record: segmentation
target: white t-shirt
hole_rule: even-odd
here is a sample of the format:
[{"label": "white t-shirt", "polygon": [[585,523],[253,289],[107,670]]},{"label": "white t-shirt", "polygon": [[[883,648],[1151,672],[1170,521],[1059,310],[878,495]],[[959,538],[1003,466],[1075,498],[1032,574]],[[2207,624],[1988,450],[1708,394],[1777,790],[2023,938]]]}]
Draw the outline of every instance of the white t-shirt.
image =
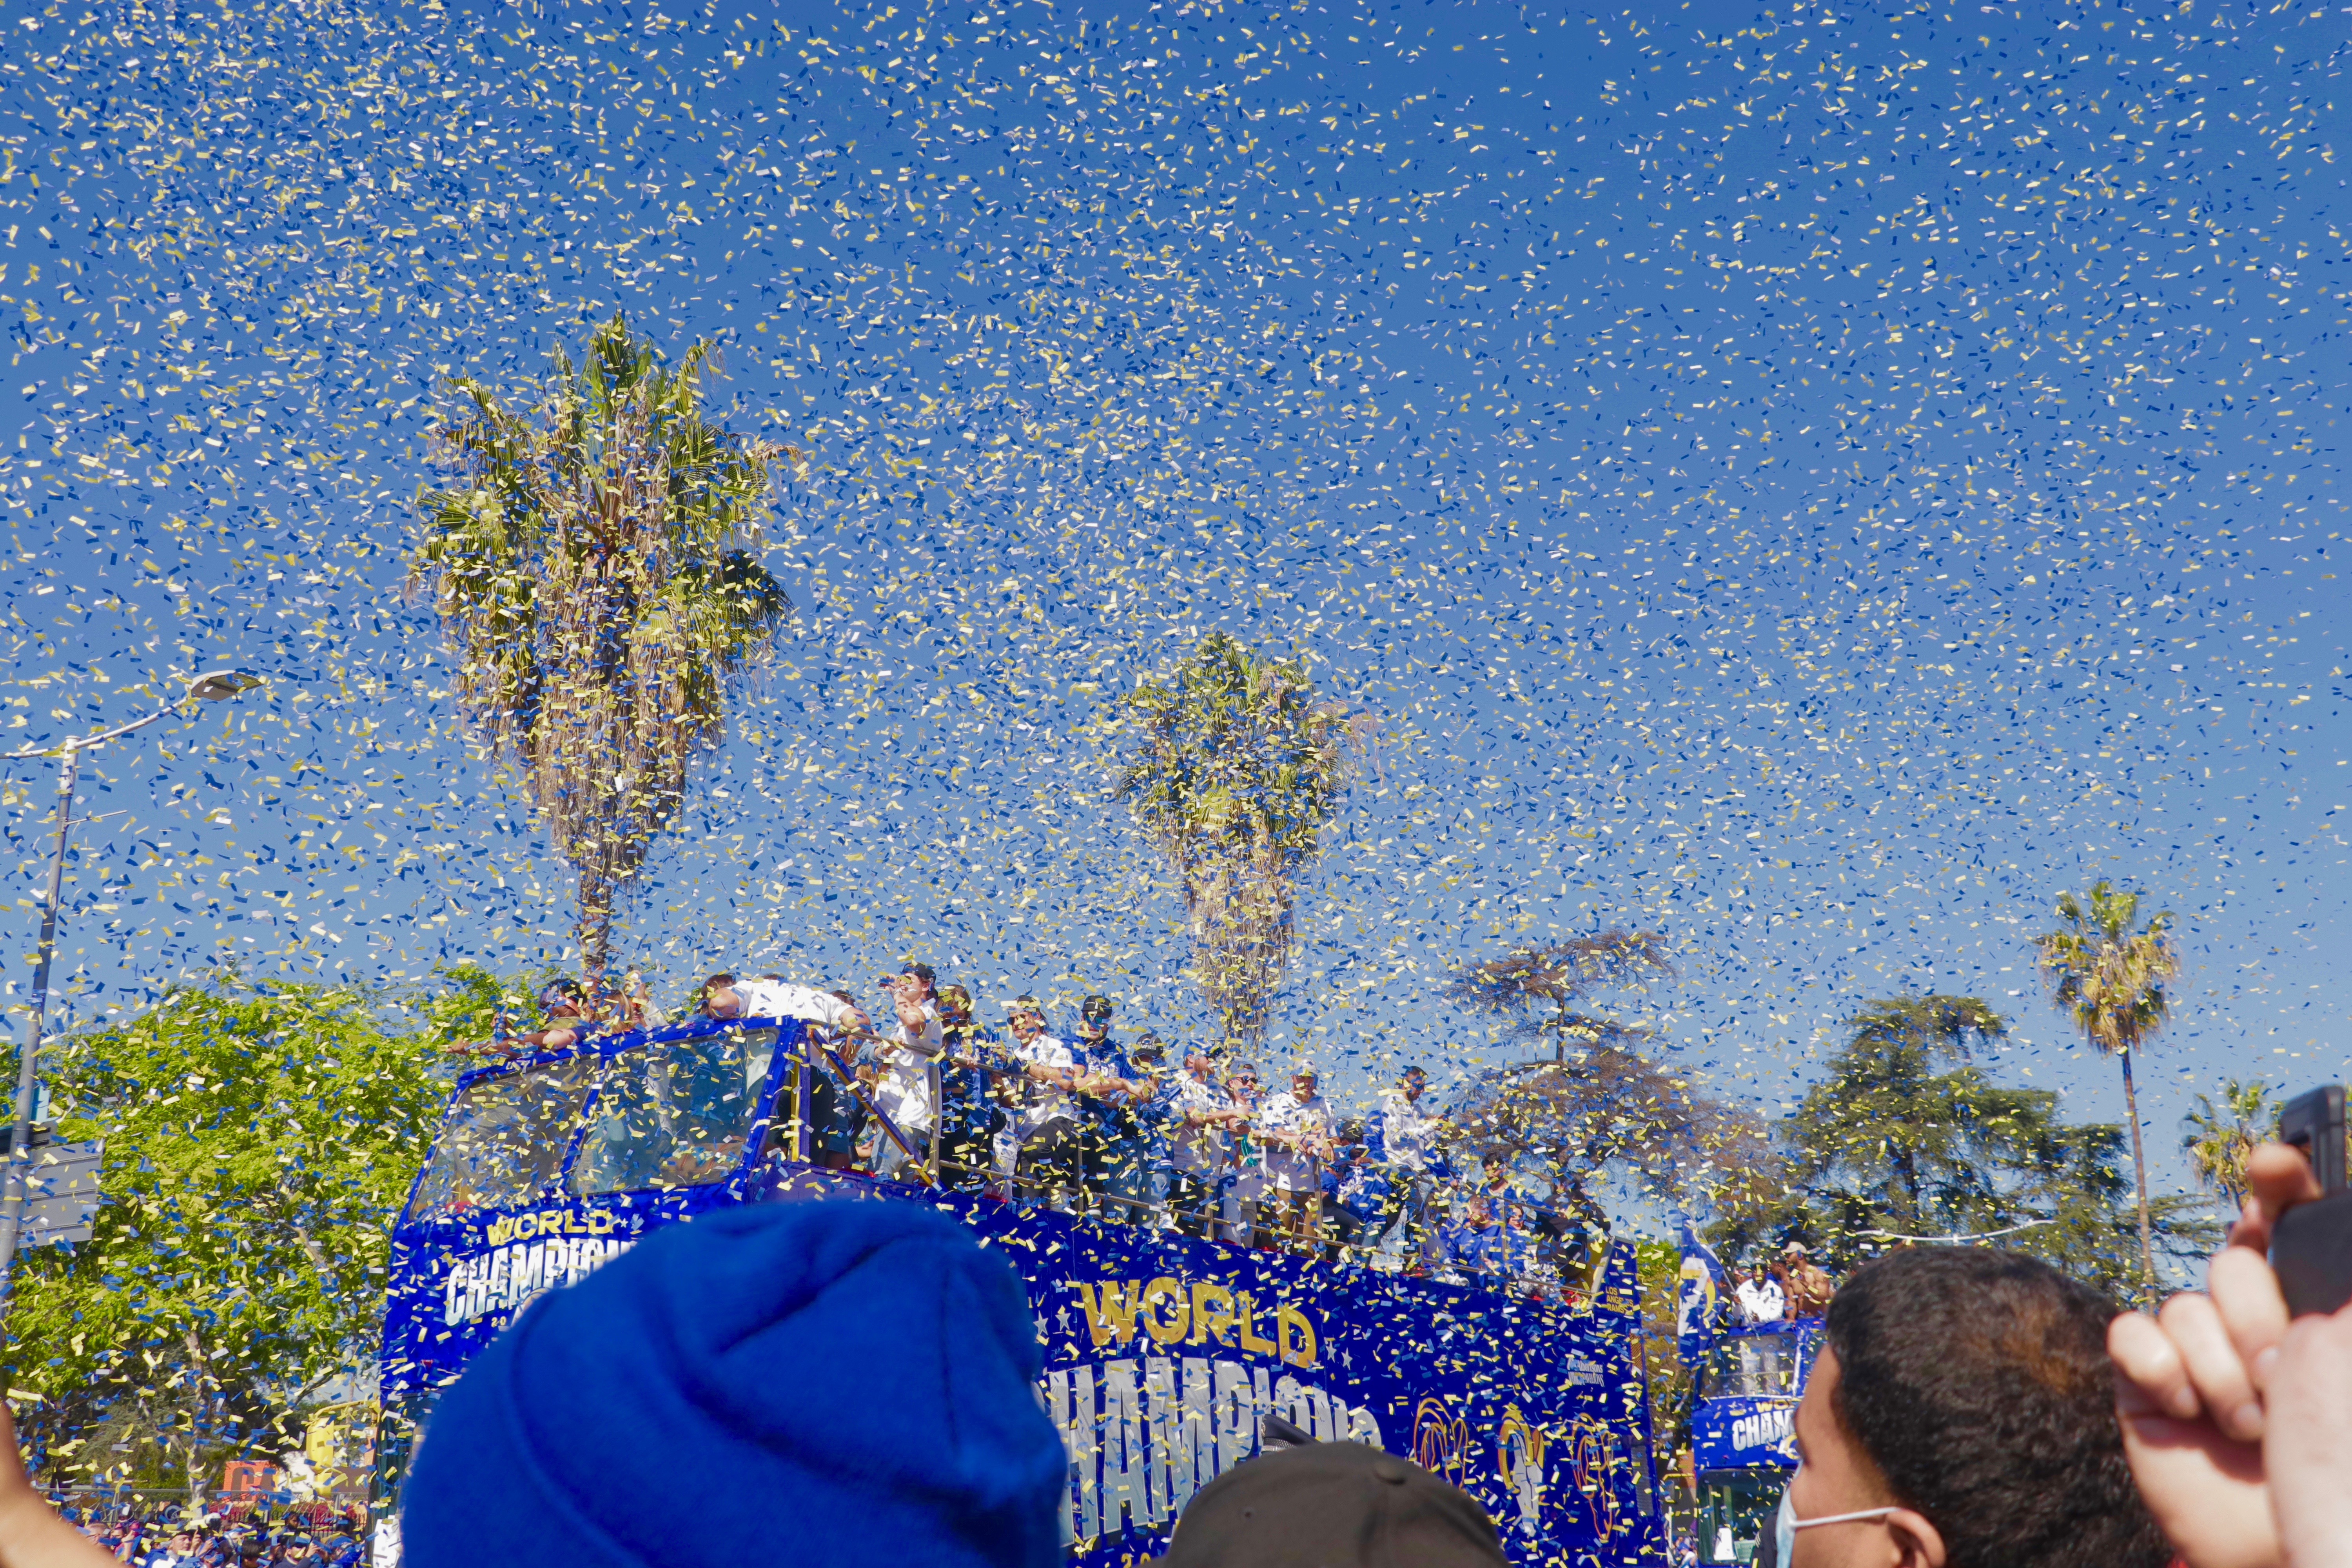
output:
[{"label": "white t-shirt", "polygon": [[[1327,1101],[1318,1094],[1301,1099],[1287,1089],[1265,1096],[1253,1121],[1253,1129],[1262,1134],[1279,1133],[1293,1139],[1305,1139],[1319,1144],[1328,1142],[1330,1128]],[[1321,1155],[1309,1156],[1290,1146],[1265,1137],[1262,1141],[1264,1171],[1268,1185],[1284,1192],[1313,1190],[1318,1185],[1318,1164]]]},{"label": "white t-shirt", "polygon": [[[1018,1121],[1019,1133],[1024,1140],[1050,1121],[1058,1119],[1076,1119],[1070,1092],[1058,1087],[1031,1079],[1024,1085],[1028,1101]],[[1010,1047],[1010,1054],[1016,1062],[1055,1068],[1075,1068],[1078,1059],[1065,1041],[1042,1032],[1024,1045],[1015,1040]]]},{"label": "white t-shirt", "polygon": [[1196,1080],[1188,1074],[1177,1081],[1173,1115],[1170,1126],[1171,1167],[1197,1177],[1213,1178],[1223,1173],[1229,1161],[1229,1141],[1223,1123],[1193,1124],[1181,1121],[1187,1111],[1223,1111],[1231,1109],[1232,1102],[1218,1084]]},{"label": "white t-shirt", "polygon": [[1383,1092],[1380,1104],[1382,1119],[1383,1154],[1386,1162],[1417,1173],[1426,1171],[1437,1118],[1419,1109],[1400,1086]]},{"label": "white t-shirt", "polygon": [[742,1003],[742,1016],[749,1017],[791,1017],[839,1028],[847,1026],[854,1010],[851,1005],[827,992],[793,983],[772,981],[738,982],[733,988]]},{"label": "white t-shirt", "polygon": [[1735,1294],[1748,1323],[1778,1322],[1783,1320],[1785,1306],[1784,1295],[1778,1282],[1769,1278],[1762,1280],[1742,1280],[1736,1289]]},{"label": "white t-shirt", "polygon": [[877,1047],[877,1056],[884,1070],[874,1092],[877,1106],[903,1131],[929,1130],[935,1112],[929,1084],[929,1064],[945,1052],[945,1043],[936,1012],[931,1012],[919,1029],[911,1030],[901,1022],[887,1042]]}]

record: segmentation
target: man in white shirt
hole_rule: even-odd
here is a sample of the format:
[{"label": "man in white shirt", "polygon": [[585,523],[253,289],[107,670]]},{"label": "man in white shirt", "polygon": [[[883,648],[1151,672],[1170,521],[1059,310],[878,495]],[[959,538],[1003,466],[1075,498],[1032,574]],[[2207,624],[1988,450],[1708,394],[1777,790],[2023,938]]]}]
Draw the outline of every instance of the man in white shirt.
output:
[{"label": "man in white shirt", "polygon": [[1252,1130],[1260,1097],[1260,1081],[1255,1066],[1244,1063],[1236,1065],[1223,1082],[1228,1106],[1236,1115],[1231,1125],[1226,1171],[1221,1179],[1222,1238],[1243,1247],[1253,1245],[1259,1200],[1265,1190],[1261,1142]]},{"label": "man in white shirt", "polygon": [[1750,1263],[1748,1278],[1736,1286],[1735,1295],[1746,1322],[1751,1324],[1776,1323],[1782,1321],[1785,1310],[1784,1293],[1761,1263]]},{"label": "man in white shirt", "polygon": [[[870,1020],[862,1008],[837,994],[767,976],[744,982],[730,974],[717,974],[704,981],[702,1012],[719,1020],[751,1017],[793,1018],[814,1026],[851,1058],[856,1056],[856,1037],[871,1029]],[[844,1170],[855,1163],[858,1140],[866,1118],[865,1109],[850,1084],[829,1065],[824,1051],[810,1050],[806,1058],[811,1068],[811,1104],[807,1110],[808,1154],[814,1163]],[[767,1063],[746,1061],[746,1071],[764,1074]]]},{"label": "man in white shirt", "polygon": [[1043,1196],[1051,1205],[1066,1209],[1082,1203],[1083,1144],[1072,1092],[1080,1068],[1077,1057],[1066,1043],[1046,1032],[1043,1009],[1032,996],[1024,994],[1008,1005],[1008,1024],[1013,1038],[1010,1055],[1028,1080],[1028,1101],[1017,1121],[1020,1147],[1015,1168],[1015,1192],[1022,1200]]},{"label": "man in white shirt", "polygon": [[1371,1159],[1388,1167],[1389,1194],[1379,1230],[1364,1244],[1367,1250],[1378,1247],[1401,1218],[1405,1222],[1404,1247],[1426,1268],[1436,1266],[1436,1238],[1430,1216],[1439,1119],[1419,1106],[1428,1084],[1427,1073],[1415,1064],[1405,1068],[1397,1086],[1382,1093],[1379,1108],[1367,1128],[1367,1151]]},{"label": "man in white shirt", "polygon": [[1293,1073],[1290,1089],[1267,1096],[1254,1117],[1251,1128],[1263,1145],[1263,1170],[1269,1193],[1274,1231],[1298,1250],[1311,1250],[1318,1245],[1321,1162],[1328,1157],[1331,1129],[1327,1102],[1318,1095],[1317,1073],[1304,1065]]},{"label": "man in white shirt", "polygon": [[934,994],[934,972],[926,963],[907,963],[890,985],[897,1003],[898,1026],[875,1050],[881,1073],[874,1090],[875,1105],[894,1124],[914,1151],[911,1154],[877,1125],[872,1165],[877,1176],[914,1182],[928,1179],[929,1142],[936,1124],[937,1096],[933,1085],[937,1061],[946,1049]]},{"label": "man in white shirt", "polygon": [[1174,1108],[1176,1125],[1171,1128],[1171,1164],[1174,1173],[1171,1203],[1179,1228],[1191,1236],[1207,1238],[1213,1231],[1221,1184],[1230,1160],[1230,1128],[1247,1120],[1216,1081],[1213,1059],[1204,1052],[1193,1049],[1185,1056],[1185,1077],[1177,1083]]}]

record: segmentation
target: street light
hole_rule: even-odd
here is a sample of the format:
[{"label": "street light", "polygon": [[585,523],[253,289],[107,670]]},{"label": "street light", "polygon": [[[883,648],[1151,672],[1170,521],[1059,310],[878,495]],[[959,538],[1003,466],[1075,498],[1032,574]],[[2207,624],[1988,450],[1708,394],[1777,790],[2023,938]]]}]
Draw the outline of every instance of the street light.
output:
[{"label": "street light", "polygon": [[57,816],[57,839],[45,905],[29,1011],[18,1066],[12,1135],[6,1156],[5,1184],[0,1184],[0,1318],[5,1314],[27,1195],[32,1121],[36,1100],[38,1047],[42,1036],[79,753],[169,716],[182,704],[192,700],[212,701],[232,699],[264,683],[260,678],[244,670],[222,668],[204,672],[190,679],[182,699],[141,718],[94,735],[71,738],[57,745],[0,755],[0,762],[60,755],[64,763]]}]

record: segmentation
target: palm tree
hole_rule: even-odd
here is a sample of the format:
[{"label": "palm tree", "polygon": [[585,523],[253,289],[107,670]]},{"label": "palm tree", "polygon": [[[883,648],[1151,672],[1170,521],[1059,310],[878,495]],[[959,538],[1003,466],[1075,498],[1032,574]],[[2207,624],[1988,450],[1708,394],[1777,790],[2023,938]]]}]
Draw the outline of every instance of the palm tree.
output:
[{"label": "palm tree", "polygon": [[2195,1108],[2183,1119],[2189,1130],[2182,1142],[2200,1181],[2219,1193],[2232,1214],[2242,1207],[2246,1194],[2244,1173],[2246,1161],[2255,1145],[2277,1126],[2278,1110],[2263,1083],[2243,1084],[2234,1079],[2225,1082],[2218,1104],[2210,1095],[2199,1093]]},{"label": "palm tree", "polygon": [[2136,931],[2133,928],[2141,895],[2116,889],[2104,878],[2091,888],[2086,904],[2063,892],[2055,905],[2064,925],[2033,939],[2040,964],[2052,987],[2054,1003],[2069,1010],[2088,1041],[2120,1060],[2131,1133],[2146,1285],[2152,1294],[2156,1285],[2145,1156],[2131,1065],[2131,1051],[2161,1030],[2168,1016],[2164,983],[2179,973],[2179,964],[2168,939],[2171,914],[2158,911]]},{"label": "palm tree", "polygon": [[1292,955],[1297,885],[1319,851],[1319,837],[1349,780],[1349,754],[1369,737],[1372,720],[1317,700],[1303,663],[1263,657],[1219,632],[1208,637],[1164,679],[1146,680],[1127,698],[1111,728],[1118,745],[1114,790],[1179,878],[1192,943],[1192,977],[1221,1020],[1227,1048],[1254,1047],[1264,1035],[1269,1005]]},{"label": "palm tree", "polygon": [[672,367],[619,316],[591,332],[578,365],[561,351],[529,412],[513,411],[480,382],[460,377],[450,387],[467,401],[435,430],[436,454],[458,479],[417,498],[424,526],[411,559],[411,586],[430,589],[457,664],[455,689],[490,752],[519,763],[527,792],[577,879],[577,939],[591,987],[601,985],[609,956],[614,899],[683,806],[689,758],[722,738],[730,679],[764,658],[792,604],[754,552],[772,463],[783,448],[713,426],[702,415],[703,378],[715,368],[709,344],[698,340]]}]

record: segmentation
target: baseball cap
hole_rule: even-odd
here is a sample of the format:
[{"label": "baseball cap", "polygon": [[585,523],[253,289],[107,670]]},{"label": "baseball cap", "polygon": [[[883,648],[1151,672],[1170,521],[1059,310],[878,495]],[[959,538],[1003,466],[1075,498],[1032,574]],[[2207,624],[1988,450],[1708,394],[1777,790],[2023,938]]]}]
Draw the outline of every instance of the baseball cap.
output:
[{"label": "baseball cap", "polygon": [[1223,1474],[1196,1494],[1185,1509],[1158,1568],[1349,1568],[1409,1563],[1425,1568],[1498,1568],[1506,1563],[1494,1524],[1475,1499],[1407,1459],[1361,1443],[1317,1443],[1286,1422],[1277,1429],[1269,1423],[1266,1451]]},{"label": "baseball cap", "polygon": [[580,1005],[583,991],[577,983],[568,979],[559,979],[545,985],[539,994],[538,1002],[542,1010],[551,1009],[560,1005]]},{"label": "baseball cap", "polygon": [[1112,1016],[1115,1010],[1113,1003],[1106,996],[1093,994],[1084,1000],[1081,1009],[1081,1017],[1090,1022],[1107,1020]]}]

